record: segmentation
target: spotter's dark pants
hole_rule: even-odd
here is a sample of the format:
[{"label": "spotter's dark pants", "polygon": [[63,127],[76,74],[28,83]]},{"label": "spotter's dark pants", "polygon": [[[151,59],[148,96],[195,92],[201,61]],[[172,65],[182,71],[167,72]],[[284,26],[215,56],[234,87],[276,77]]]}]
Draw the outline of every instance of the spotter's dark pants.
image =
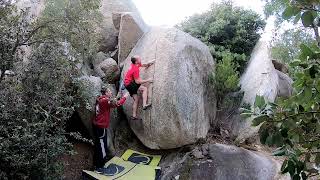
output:
[{"label": "spotter's dark pants", "polygon": [[93,126],[94,133],[95,137],[95,140],[94,145],[95,143],[94,161],[94,165],[96,168],[100,168],[103,167],[106,162],[111,158],[109,153],[108,146],[108,129],[104,128],[100,128],[94,125]]}]

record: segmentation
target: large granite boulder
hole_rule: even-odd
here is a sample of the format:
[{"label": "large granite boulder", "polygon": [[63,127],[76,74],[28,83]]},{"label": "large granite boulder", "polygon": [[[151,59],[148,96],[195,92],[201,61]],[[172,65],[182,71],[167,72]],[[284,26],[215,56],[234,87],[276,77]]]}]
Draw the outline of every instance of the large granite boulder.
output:
[{"label": "large granite boulder", "polygon": [[282,160],[273,157],[267,152],[250,151],[236,146],[220,144],[204,144],[200,147],[195,147],[192,151],[187,153],[177,152],[173,152],[166,155],[162,160],[160,164],[162,168],[162,174],[161,179],[164,180],[180,179],[187,180],[195,180],[199,179],[204,180],[274,180],[289,180],[290,176],[288,173],[284,175],[280,173]]},{"label": "large granite boulder", "polygon": [[[270,49],[265,41],[260,40],[255,47],[252,54],[247,68],[245,72],[242,76],[240,81],[241,89],[244,93],[243,102],[253,105],[255,100],[256,95],[263,96],[266,100],[270,102],[274,102],[277,97],[289,97],[292,93],[292,79],[285,74],[277,70],[274,65],[271,58]],[[238,132],[239,132],[237,142],[242,142],[247,139],[258,136],[258,131],[260,127],[252,127],[252,118],[248,119],[239,119],[234,122],[237,126],[232,130]]]},{"label": "large granite boulder", "polygon": [[107,52],[115,50],[118,40],[118,36],[119,32],[118,31],[115,27],[113,23],[113,13],[126,12],[131,12],[137,19],[141,19],[139,20],[144,23],[136,7],[132,1],[130,0],[102,0],[102,2],[100,10],[103,15],[103,21],[101,31],[102,38],[100,44],[101,48],[99,49],[103,51],[103,52]]},{"label": "large granite boulder", "polygon": [[242,76],[240,82],[242,91],[244,91],[244,102],[252,104],[254,103],[256,95],[264,96],[268,100],[273,102],[277,96],[278,88],[279,77],[270,57],[270,50],[266,42],[262,41],[259,41],[254,49],[250,60],[247,68],[245,72]]},{"label": "large granite boulder", "polygon": [[[146,111],[142,110],[141,99],[139,105],[138,116],[142,118],[142,121],[135,121],[129,120],[131,128],[144,145],[152,149],[167,149],[179,147],[188,144],[194,143],[200,138],[205,138],[210,127],[210,120],[214,120],[216,111],[216,101],[213,90],[208,81],[209,75],[214,69],[214,62],[207,46],[198,40],[187,34],[175,28],[166,28],[154,27],[142,37],[123,64],[122,79],[129,68],[131,64],[130,57],[134,55],[139,55],[142,59],[142,63],[147,63],[155,59],[155,64],[149,68],[141,69],[141,75],[142,79],[153,78],[153,83],[149,88],[149,97],[148,101],[152,103],[152,107]],[[132,114],[132,98],[129,98],[124,106],[124,111],[129,118]]]}]

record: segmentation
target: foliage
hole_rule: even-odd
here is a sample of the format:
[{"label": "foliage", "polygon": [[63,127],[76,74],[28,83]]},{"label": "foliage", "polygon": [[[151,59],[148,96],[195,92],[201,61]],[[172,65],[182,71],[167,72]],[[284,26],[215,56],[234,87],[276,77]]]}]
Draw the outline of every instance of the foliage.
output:
[{"label": "foliage", "polygon": [[74,1],[64,0],[46,0],[46,4],[45,8],[42,13],[42,15],[37,22],[37,26],[42,27],[40,31],[35,39],[35,42],[43,42],[43,40],[50,42],[63,42],[67,44],[77,52],[78,52],[82,60],[87,60],[92,58],[96,53],[98,49],[98,45],[99,35],[96,30],[102,20],[102,16],[100,12],[99,13],[100,0],[95,0],[91,1],[85,0],[78,0]]},{"label": "foliage", "polygon": [[265,13],[267,16],[274,15],[279,19],[280,23],[278,23],[278,25],[285,21],[294,22],[292,23],[297,24],[299,21],[305,27],[314,29],[313,30],[318,44],[320,43],[320,39],[318,30],[319,22],[319,14],[320,10],[319,3],[317,0],[291,0],[293,1],[285,0],[266,0]]},{"label": "foliage", "polygon": [[[320,81],[320,48],[316,45],[309,46],[305,44],[300,44],[300,56],[289,65],[296,70],[294,82],[293,86],[295,91],[293,96],[286,99],[278,99],[276,103],[265,102],[264,98],[257,96],[253,109],[243,109],[243,115],[253,116],[253,126],[261,125],[260,132],[260,139],[262,143],[279,147],[274,153],[275,156],[286,156],[286,160],[284,161],[281,169],[282,173],[290,173],[292,179],[305,179],[320,174],[314,165],[318,166],[320,163],[320,155],[319,151],[320,147]],[[283,5],[288,7],[284,9],[283,18],[289,18],[293,15],[297,19],[301,20],[305,27],[311,27],[316,33],[318,28],[314,23],[318,15],[317,10],[319,3],[315,1],[292,1],[288,4],[287,1],[283,0]]]},{"label": "foliage", "polygon": [[281,62],[285,64],[288,64],[298,57],[300,53],[300,47],[299,47],[301,43],[307,44],[309,45],[316,44],[316,42],[311,34],[312,33],[307,32],[303,29],[290,29],[285,31],[281,34],[273,39],[271,51],[272,54],[272,58],[276,59]]},{"label": "foliage", "polygon": [[[238,90],[239,78],[239,74],[236,70],[237,66],[236,65],[233,61],[234,58],[232,53],[228,52],[230,53],[224,53],[221,61],[217,63],[216,67],[216,71],[214,75],[213,72],[210,78],[211,79],[211,83],[215,85],[216,86],[217,94],[218,97],[221,98],[226,94],[232,92],[234,92]],[[223,101],[219,98],[219,102]]]},{"label": "foliage", "polygon": [[211,78],[211,82],[216,84],[217,92],[220,103],[227,92],[228,93],[238,89],[239,76],[244,70],[251,53],[260,36],[261,31],[265,27],[265,23],[258,14],[250,10],[246,10],[242,8],[233,6],[230,1],[225,1],[219,4],[213,4],[210,11],[192,16],[177,26],[179,28],[197,38],[209,46],[210,52],[217,61],[216,73]]},{"label": "foliage", "polygon": [[73,101],[72,92],[69,87],[72,70],[70,65],[66,57],[59,56],[61,53],[57,47],[45,45],[32,55],[30,63],[25,67],[26,73],[21,74],[16,77],[17,79],[6,80],[1,84],[0,91],[1,96],[0,101],[1,108],[0,109],[1,128],[0,137],[1,137],[0,152],[1,165],[0,166],[0,179],[57,179],[62,170],[61,165],[56,158],[70,150],[71,144],[68,143],[66,138],[64,128],[67,120],[73,111]]},{"label": "foliage", "polygon": [[[0,179],[60,179],[63,168],[59,160],[60,155],[71,153],[71,145],[67,140],[66,136],[73,134],[65,132],[65,126],[76,106],[75,99],[77,94],[73,80],[79,76],[76,64],[82,61],[87,61],[97,50],[95,41],[97,34],[94,29],[98,22],[93,21],[99,19],[92,16],[97,13],[98,0],[93,1],[77,0],[71,2],[74,4],[62,4],[71,1],[52,1],[48,0],[42,16],[36,20],[28,19],[29,15],[27,10],[17,11],[16,7],[11,3],[0,5],[1,10],[0,23],[0,45],[5,48],[0,48],[0,67],[6,70],[13,70],[17,74],[12,77],[3,77],[0,80]],[[22,58],[27,58],[27,63],[20,63]],[[30,50],[29,54],[23,54],[24,49]]]},{"label": "foliage", "polygon": [[199,39],[208,45],[214,58],[216,58],[218,62],[222,60],[224,52],[228,52],[232,53],[236,64],[239,65],[237,69],[241,73],[244,69],[247,61],[255,45],[259,39],[261,32],[265,26],[265,23],[258,14],[251,10],[246,10],[242,8],[233,6],[231,2],[224,2],[220,4],[213,4],[210,11],[199,15],[192,16],[182,23],[177,27]]}]

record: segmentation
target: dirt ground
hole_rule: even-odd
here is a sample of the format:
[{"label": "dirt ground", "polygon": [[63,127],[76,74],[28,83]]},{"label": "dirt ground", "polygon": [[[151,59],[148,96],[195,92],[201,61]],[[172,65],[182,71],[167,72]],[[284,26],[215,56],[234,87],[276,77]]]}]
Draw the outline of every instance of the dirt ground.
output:
[{"label": "dirt ground", "polygon": [[63,179],[66,180],[80,180],[81,178],[81,172],[86,169],[89,170],[92,168],[93,160],[93,146],[89,144],[83,143],[75,143],[74,146],[74,151],[78,154],[61,157],[64,164],[64,174]]}]

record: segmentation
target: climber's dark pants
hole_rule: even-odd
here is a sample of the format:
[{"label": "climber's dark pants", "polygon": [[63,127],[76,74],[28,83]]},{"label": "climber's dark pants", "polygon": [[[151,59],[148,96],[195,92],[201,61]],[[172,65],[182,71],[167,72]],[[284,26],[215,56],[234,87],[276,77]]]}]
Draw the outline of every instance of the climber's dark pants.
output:
[{"label": "climber's dark pants", "polygon": [[93,125],[93,127],[95,138],[95,143],[94,141],[95,146],[94,157],[93,161],[95,167],[98,168],[103,167],[106,162],[111,158],[109,154],[108,147],[108,143],[107,139],[108,139],[107,133],[107,129],[105,128],[100,128]]}]

